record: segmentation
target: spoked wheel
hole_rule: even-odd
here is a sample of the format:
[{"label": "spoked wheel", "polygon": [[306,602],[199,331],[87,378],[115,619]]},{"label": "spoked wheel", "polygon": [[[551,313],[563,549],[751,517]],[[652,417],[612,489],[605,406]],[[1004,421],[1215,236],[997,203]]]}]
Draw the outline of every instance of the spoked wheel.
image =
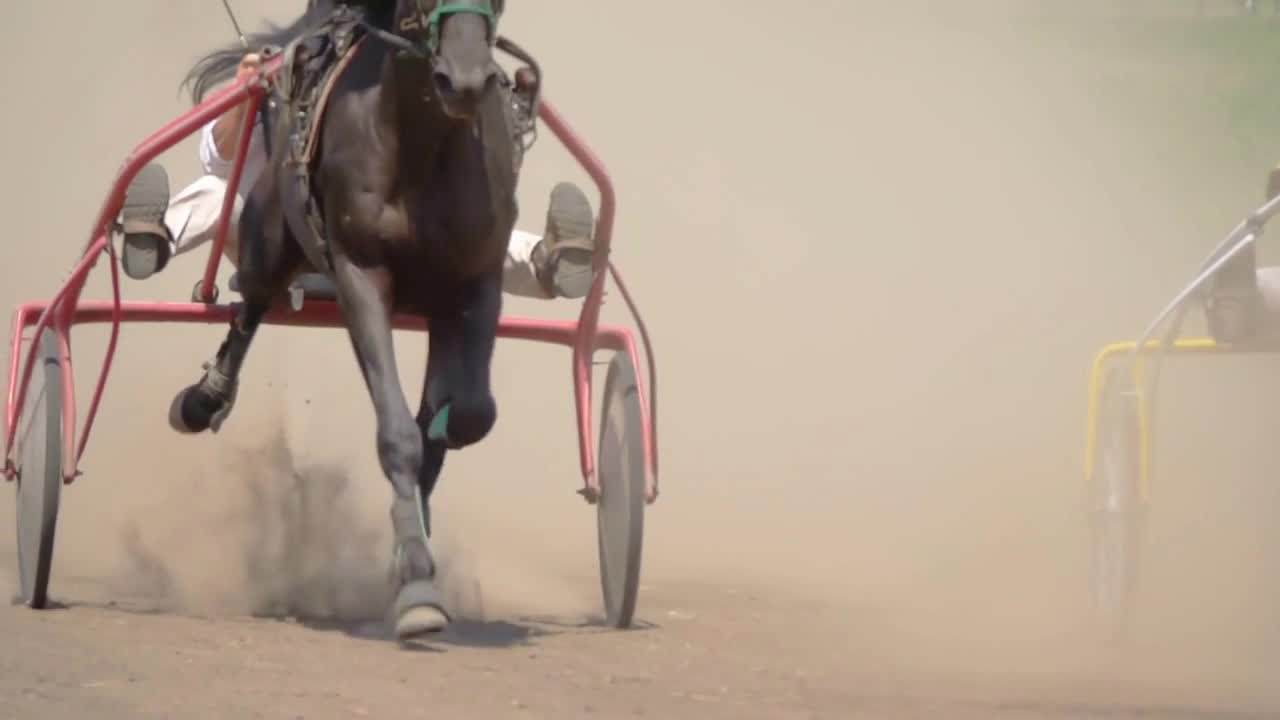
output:
[{"label": "spoked wheel", "polygon": [[605,384],[597,468],[601,495],[597,506],[599,561],[606,620],[614,628],[628,628],[633,620],[640,578],[645,502],[646,468],[643,434],[643,417],[634,367],[628,354],[617,352],[610,364]]},{"label": "spoked wheel", "polygon": [[1137,563],[1145,513],[1139,490],[1141,441],[1138,392],[1126,368],[1116,368],[1106,375],[1099,399],[1096,449],[1090,488],[1091,586],[1095,610],[1111,635],[1117,635],[1124,629],[1129,613],[1136,583]]},{"label": "spoked wheel", "polygon": [[38,339],[39,347],[27,390],[24,407],[18,422],[16,442],[19,449],[19,464],[17,482],[17,543],[21,600],[32,608],[43,609],[47,603],[47,591],[51,572],[57,516],[63,479],[62,458],[63,441],[62,408],[63,391],[58,336],[48,327]]}]

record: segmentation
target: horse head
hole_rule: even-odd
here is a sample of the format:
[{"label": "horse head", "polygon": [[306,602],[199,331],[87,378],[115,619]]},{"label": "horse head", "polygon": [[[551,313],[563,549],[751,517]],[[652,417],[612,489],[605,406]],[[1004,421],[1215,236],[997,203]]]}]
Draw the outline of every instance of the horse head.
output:
[{"label": "horse head", "polygon": [[396,33],[416,46],[418,56],[429,62],[431,79],[429,91],[445,113],[453,119],[470,119],[485,97],[498,83],[500,70],[493,56],[493,49],[497,36],[497,28],[504,6],[503,0],[399,0]]}]

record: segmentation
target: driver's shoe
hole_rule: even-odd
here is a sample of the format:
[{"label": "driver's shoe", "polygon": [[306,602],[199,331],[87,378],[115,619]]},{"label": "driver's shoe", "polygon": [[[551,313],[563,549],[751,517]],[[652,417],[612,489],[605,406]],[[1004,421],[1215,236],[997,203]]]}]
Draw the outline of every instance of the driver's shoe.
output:
[{"label": "driver's shoe", "polygon": [[1261,294],[1256,287],[1242,287],[1240,288],[1218,288],[1211,293],[1205,304],[1207,327],[1210,335],[1218,342],[1225,344],[1240,344],[1260,337],[1265,309]]},{"label": "driver's shoe", "polygon": [[537,279],[549,297],[580,298],[587,294],[594,278],[593,267],[595,249],[594,234],[595,219],[590,201],[582,190],[573,183],[563,182],[552,188],[544,236],[534,249],[531,256]]},{"label": "driver's shoe", "polygon": [[167,174],[161,165],[150,163],[141,169],[127,188],[121,216],[124,237],[121,264],[127,277],[137,280],[146,279],[166,266],[172,253],[172,236],[163,219],[169,203],[169,186]]}]

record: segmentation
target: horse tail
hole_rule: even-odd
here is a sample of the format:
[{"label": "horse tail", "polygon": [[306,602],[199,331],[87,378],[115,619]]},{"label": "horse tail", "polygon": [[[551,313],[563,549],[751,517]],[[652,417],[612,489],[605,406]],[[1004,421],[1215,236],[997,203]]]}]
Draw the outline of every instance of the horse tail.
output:
[{"label": "horse tail", "polygon": [[190,88],[193,103],[199,104],[214,87],[223,82],[234,78],[236,69],[245,53],[269,46],[282,47],[292,40],[298,37],[316,22],[331,15],[338,0],[310,0],[306,12],[290,24],[282,27],[272,24],[263,32],[251,34],[245,37],[248,49],[238,42],[215,49],[198,60],[185,77],[182,85]]}]

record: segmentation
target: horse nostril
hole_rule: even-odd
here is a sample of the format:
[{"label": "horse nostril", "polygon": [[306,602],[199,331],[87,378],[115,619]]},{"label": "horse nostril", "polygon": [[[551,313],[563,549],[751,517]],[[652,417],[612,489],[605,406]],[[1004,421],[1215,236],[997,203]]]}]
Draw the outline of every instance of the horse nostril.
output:
[{"label": "horse nostril", "polygon": [[443,72],[435,72],[432,77],[438,92],[443,95],[450,95],[455,92],[453,82],[449,75]]}]

